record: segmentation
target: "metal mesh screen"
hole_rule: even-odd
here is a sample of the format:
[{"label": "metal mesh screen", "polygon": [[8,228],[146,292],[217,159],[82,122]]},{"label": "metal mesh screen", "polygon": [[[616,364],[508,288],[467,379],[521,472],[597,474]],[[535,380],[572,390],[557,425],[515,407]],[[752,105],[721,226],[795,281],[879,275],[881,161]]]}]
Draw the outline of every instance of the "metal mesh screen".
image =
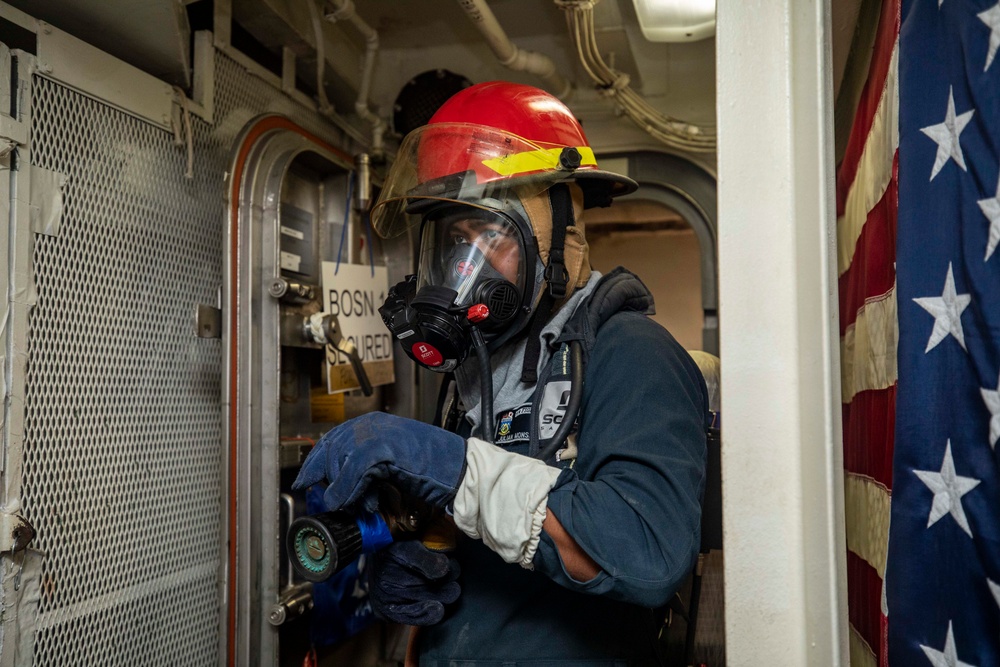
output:
[{"label": "metal mesh screen", "polygon": [[697,664],[703,663],[712,667],[721,667],[726,664],[725,653],[724,614],[723,551],[713,549],[705,558],[697,631],[695,639],[695,656]]},{"label": "metal mesh screen", "polygon": [[36,236],[33,260],[38,299],[30,318],[24,454],[24,508],[38,533],[37,548],[45,552],[35,650],[35,665],[210,665],[219,660],[222,459],[221,454],[220,341],[195,338],[193,317],[196,303],[215,303],[221,279],[222,223],[219,176],[201,168],[194,181],[184,179],[184,156],[167,132],[48,80],[33,80],[31,162],[67,175],[62,223],[57,236]]},{"label": "metal mesh screen", "polygon": [[220,340],[195,337],[194,318],[196,303],[216,304],[223,276],[224,177],[235,138],[247,121],[264,112],[284,113],[311,131],[324,134],[323,125],[280,92],[220,53],[216,53],[214,125],[194,119],[194,179],[185,179],[186,155],[168,132],[42,77],[33,78],[31,163],[67,175],[61,228],[55,236],[36,235],[33,257],[37,302],[30,316],[24,451],[23,512],[38,532],[34,546],[45,553],[33,663],[41,667],[218,665],[220,661],[224,498]]},{"label": "metal mesh screen", "polygon": [[[697,616],[697,626],[694,640],[691,664],[712,667],[723,667],[726,663],[724,627],[723,550],[712,550],[704,557],[702,585]],[[664,667],[687,667],[684,657],[688,625],[682,618],[674,616],[670,625],[664,630],[663,643],[666,650]],[[686,610],[690,610],[692,577],[689,576],[678,592],[682,606]]]},{"label": "metal mesh screen", "polygon": [[248,73],[243,67],[221,53],[217,52],[215,58],[215,126],[206,141],[213,149],[213,154],[220,158],[219,169],[227,169],[230,149],[240,130],[254,117],[266,113],[274,113],[286,116],[307,130],[320,137],[328,137],[331,127],[316,114],[308,111],[274,87],[263,80]]}]

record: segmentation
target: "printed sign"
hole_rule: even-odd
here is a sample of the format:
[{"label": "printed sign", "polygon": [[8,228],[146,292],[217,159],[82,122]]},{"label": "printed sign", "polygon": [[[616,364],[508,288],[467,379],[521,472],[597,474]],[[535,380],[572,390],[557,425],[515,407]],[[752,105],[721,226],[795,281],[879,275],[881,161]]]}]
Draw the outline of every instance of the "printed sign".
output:
[{"label": "printed sign", "polygon": [[[323,275],[324,311],[336,316],[344,336],[353,343],[373,387],[394,382],[393,355],[393,341],[378,312],[388,292],[388,275],[386,267],[374,267],[374,277],[370,266],[340,264],[339,270],[335,262],[324,262],[322,268]],[[348,357],[329,344],[326,351],[328,393],[334,393],[357,389],[359,385]]]}]

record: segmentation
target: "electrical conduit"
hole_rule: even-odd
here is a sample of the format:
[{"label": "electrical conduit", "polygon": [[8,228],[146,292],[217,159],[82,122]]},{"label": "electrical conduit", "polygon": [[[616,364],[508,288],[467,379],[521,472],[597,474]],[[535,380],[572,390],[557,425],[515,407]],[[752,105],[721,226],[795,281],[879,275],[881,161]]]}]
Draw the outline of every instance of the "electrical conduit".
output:
[{"label": "electrical conduit", "polygon": [[346,20],[350,22],[365,39],[366,47],[361,79],[355,109],[359,116],[371,124],[372,128],[372,153],[378,157],[383,153],[383,136],[387,126],[383,119],[369,109],[368,97],[370,93],[375,61],[379,47],[379,38],[377,32],[358,15],[352,0],[333,0],[333,4],[336,8],[333,12],[326,15],[328,21]]},{"label": "electrical conduit", "polygon": [[560,99],[565,99],[571,91],[571,83],[556,71],[556,67],[551,59],[540,53],[520,49],[512,43],[488,6],[485,0],[458,0],[460,5],[473,23],[485,37],[487,43],[502,65],[516,71],[524,71],[538,76],[547,81],[552,92]]}]

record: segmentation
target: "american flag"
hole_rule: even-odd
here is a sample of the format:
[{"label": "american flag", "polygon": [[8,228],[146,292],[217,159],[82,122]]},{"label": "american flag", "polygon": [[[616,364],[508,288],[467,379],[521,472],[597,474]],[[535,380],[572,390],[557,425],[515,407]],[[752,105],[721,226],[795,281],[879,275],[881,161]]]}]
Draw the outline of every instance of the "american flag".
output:
[{"label": "american flag", "polygon": [[874,667],[887,665],[887,626],[882,594],[888,541],[897,386],[897,302],[895,273],[898,175],[898,64],[899,0],[883,0],[868,73],[837,179],[839,300],[840,316],[848,583],[849,639],[852,666]]},{"label": "american flag", "polygon": [[870,70],[838,177],[838,219],[850,618],[852,665],[1000,667],[1000,474],[997,445],[1000,435],[1000,165],[1000,63],[995,62],[1000,42],[1000,1],[987,0],[884,0]]}]

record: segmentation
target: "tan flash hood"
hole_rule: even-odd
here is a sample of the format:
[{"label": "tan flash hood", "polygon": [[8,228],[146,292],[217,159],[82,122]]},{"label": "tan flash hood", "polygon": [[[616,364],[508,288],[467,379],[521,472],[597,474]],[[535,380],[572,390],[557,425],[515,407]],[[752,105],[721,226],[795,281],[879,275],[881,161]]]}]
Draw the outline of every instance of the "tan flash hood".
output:
[{"label": "tan flash hood", "polygon": [[[576,183],[569,183],[569,187],[573,204],[574,224],[567,227],[564,254],[564,261],[568,276],[566,299],[570,296],[576,288],[584,286],[590,277],[589,246],[586,240],[583,217],[584,209],[584,197],[582,189]],[[522,202],[538,244],[539,255],[544,264],[548,265],[553,229],[552,210],[547,191]],[[541,294],[548,286],[544,281],[538,293]]]}]

